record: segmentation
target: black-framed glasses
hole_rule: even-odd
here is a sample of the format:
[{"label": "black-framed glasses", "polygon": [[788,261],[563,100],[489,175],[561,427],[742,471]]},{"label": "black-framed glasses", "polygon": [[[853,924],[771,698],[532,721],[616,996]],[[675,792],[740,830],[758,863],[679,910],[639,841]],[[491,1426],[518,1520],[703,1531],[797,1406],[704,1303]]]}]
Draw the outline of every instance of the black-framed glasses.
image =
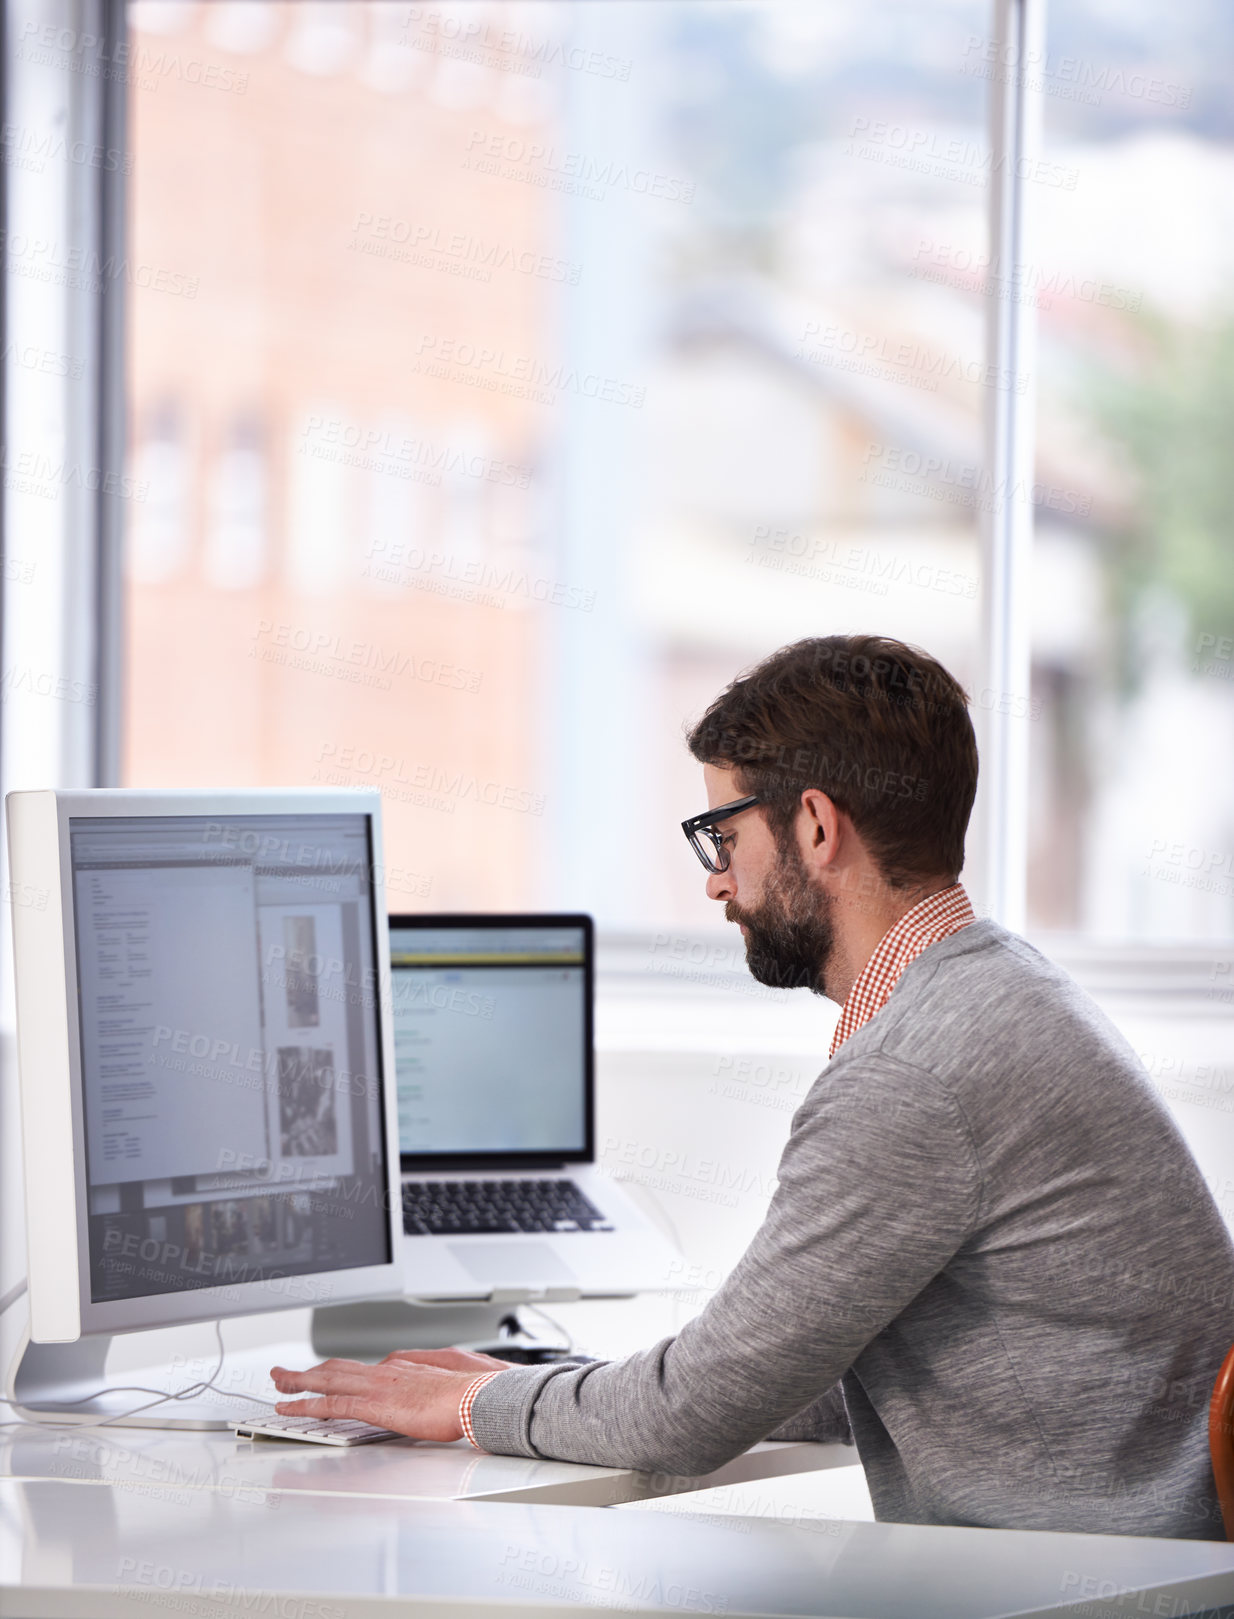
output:
[{"label": "black-framed glasses", "polygon": [[728,869],[730,856],[724,842],[724,835],[715,830],[717,824],[762,802],[757,795],[749,795],[684,820],[681,824],[683,831],[704,867],[710,872],[719,874]]}]

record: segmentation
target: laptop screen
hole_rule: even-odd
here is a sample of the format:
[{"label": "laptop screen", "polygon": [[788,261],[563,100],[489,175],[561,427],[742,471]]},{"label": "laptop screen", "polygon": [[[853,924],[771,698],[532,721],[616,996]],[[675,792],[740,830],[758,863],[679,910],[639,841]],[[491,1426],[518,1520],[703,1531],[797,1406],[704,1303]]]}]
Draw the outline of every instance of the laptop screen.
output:
[{"label": "laptop screen", "polygon": [[586,916],[497,918],[461,917],[391,917],[392,995],[400,1144],[403,1159],[425,1169],[436,1159],[480,1164],[522,1158],[576,1160],[591,1157],[591,923]]}]

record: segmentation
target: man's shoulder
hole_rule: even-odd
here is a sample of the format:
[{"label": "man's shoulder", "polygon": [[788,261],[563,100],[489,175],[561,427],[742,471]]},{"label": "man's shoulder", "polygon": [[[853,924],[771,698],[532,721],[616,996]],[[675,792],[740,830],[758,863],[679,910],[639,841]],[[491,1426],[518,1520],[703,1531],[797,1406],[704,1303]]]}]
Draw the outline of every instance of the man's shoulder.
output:
[{"label": "man's shoulder", "polygon": [[989,919],[981,919],[929,947],[906,968],[884,1008],[848,1041],[837,1057],[899,1059],[927,1072],[943,1083],[965,1089],[993,1069],[1005,1078],[1042,1069],[1054,1074],[1074,1065],[1111,1074],[1139,1073],[1139,1065],[1128,1043],[1084,989],[1064,970],[1026,940]]},{"label": "man's shoulder", "polygon": [[941,1012],[945,1003],[982,1006],[988,1015],[994,996],[1009,1012],[1046,1001],[1058,1005],[1095,1007],[1095,1003],[1066,971],[1024,938],[989,919],[981,918],[927,948],[905,968],[889,1002],[905,1013],[914,1006]]}]

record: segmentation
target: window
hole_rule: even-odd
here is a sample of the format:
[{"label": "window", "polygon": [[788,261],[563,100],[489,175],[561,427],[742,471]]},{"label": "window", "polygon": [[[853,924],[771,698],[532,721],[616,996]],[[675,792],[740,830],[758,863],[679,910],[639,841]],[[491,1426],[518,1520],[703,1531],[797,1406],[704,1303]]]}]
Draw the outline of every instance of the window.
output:
[{"label": "window", "polygon": [[936,243],[982,237],[991,164],[982,78],[962,72],[967,42],[986,32],[986,0],[885,4],[876,21],[837,0],[400,4],[395,2],[133,3],[131,242],[151,274],[130,292],[131,473],[145,491],[131,506],[124,780],[135,785],[338,783],[382,788],[394,906],[586,906],[610,924],[703,923],[711,911],[676,824],[700,805],[699,772],[682,747],[681,728],[742,666],[799,635],[873,627],[928,646],[971,684],[978,678],[978,479],[983,401],[996,379],[985,360],[980,276],[957,289],[936,274]]}]

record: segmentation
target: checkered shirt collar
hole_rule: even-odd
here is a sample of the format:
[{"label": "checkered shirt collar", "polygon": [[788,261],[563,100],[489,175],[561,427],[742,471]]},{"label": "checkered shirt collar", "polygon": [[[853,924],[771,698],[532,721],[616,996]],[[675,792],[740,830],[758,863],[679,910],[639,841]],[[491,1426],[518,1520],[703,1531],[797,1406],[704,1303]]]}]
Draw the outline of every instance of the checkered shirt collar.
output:
[{"label": "checkered shirt collar", "polygon": [[905,968],[927,948],[975,921],[976,916],[963,886],[956,884],[927,897],[907,912],[884,935],[854,983],[846,999],[831,1044],[831,1056],[885,1005]]}]

